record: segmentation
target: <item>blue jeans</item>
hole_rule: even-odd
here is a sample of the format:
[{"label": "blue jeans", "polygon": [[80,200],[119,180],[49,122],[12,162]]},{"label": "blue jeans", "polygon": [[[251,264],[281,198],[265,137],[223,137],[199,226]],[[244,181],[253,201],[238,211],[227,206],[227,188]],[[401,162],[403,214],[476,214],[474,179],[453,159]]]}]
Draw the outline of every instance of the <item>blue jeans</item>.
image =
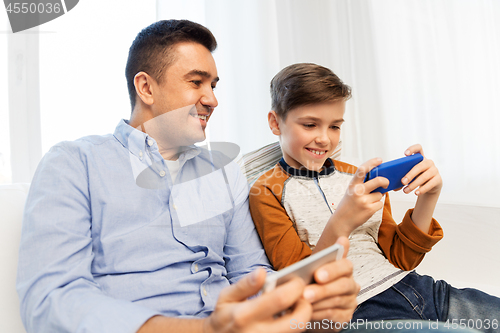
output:
[{"label": "blue jeans", "polygon": [[462,324],[469,328],[473,328],[483,332],[500,332],[500,299],[475,289],[458,289],[441,280],[435,281],[432,277],[419,275],[415,272],[411,272],[399,282],[380,294],[375,296],[360,304],[354,313],[352,321],[361,320],[369,321],[386,320],[407,319],[448,322],[449,326]]}]

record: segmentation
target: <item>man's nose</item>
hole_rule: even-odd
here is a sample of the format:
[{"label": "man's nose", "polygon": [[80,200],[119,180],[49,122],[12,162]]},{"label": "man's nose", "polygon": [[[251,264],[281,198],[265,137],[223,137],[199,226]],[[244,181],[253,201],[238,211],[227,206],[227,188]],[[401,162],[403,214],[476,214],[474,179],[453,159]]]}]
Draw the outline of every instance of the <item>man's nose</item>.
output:
[{"label": "man's nose", "polygon": [[202,104],[211,108],[212,109],[218,106],[218,102],[216,97],[215,96],[213,89],[210,88],[206,90],[206,91],[203,95],[200,101],[201,103]]}]

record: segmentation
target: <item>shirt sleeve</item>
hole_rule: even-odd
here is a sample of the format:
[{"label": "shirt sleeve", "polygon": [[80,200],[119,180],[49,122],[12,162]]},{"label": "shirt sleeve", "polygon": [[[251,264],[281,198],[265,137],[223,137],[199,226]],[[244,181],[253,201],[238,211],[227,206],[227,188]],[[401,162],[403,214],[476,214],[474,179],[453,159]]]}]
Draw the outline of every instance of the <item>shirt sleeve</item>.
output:
[{"label": "shirt sleeve", "polygon": [[283,183],[276,186],[257,181],[251,189],[250,194],[250,208],[251,214],[267,255],[274,268],[278,270],[288,266],[310,255],[312,251],[305,243],[301,241],[296,231],[293,223],[287,214],[279,199],[281,192],[273,192],[272,188],[276,191],[282,191]]},{"label": "shirt sleeve", "polygon": [[412,209],[408,210],[400,224],[396,224],[392,216],[390,201],[388,195],[386,195],[383,211],[383,217],[378,236],[378,242],[384,254],[392,264],[401,269],[406,270],[411,270],[418,266],[423,259],[426,253],[430,251],[435,244],[443,238],[443,230],[437,221],[433,218],[427,234],[423,232],[415,225],[411,219]]},{"label": "shirt sleeve", "polygon": [[227,272],[227,277],[230,283],[235,283],[245,275],[262,266],[269,273],[273,272],[265,253],[251,217],[249,209],[249,187],[247,182],[239,167],[236,163],[231,163],[226,168],[228,184],[234,204],[233,215],[230,223],[227,229],[227,238],[224,246],[225,264]]},{"label": "shirt sleeve", "polygon": [[17,288],[20,300],[21,316],[27,332],[135,332],[151,317],[160,313],[125,300],[115,299],[104,294],[94,279],[91,270],[91,266],[94,255],[92,249],[92,222],[89,190],[85,159],[66,147],[60,145],[52,148],[42,160],[35,174],[25,206],[18,267]]}]

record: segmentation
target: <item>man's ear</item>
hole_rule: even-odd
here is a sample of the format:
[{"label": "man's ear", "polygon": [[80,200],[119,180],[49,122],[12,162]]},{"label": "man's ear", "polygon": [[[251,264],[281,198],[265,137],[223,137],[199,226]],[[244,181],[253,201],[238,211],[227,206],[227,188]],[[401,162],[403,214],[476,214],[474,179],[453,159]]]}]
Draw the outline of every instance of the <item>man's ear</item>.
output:
[{"label": "man's ear", "polygon": [[273,134],[278,135],[278,136],[281,135],[280,128],[279,130],[279,125],[278,116],[274,110],[270,110],[268,114],[268,123],[271,130]]},{"label": "man's ear", "polygon": [[148,105],[152,105],[154,103],[153,90],[153,84],[157,82],[152,77],[144,72],[140,72],[135,75],[134,80],[135,89],[138,96],[142,102]]}]

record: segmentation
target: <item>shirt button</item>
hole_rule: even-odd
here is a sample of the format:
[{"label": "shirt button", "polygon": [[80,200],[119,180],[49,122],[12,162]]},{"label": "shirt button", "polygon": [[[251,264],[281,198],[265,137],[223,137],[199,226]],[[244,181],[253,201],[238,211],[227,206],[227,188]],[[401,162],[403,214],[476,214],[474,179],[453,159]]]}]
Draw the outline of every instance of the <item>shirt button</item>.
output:
[{"label": "shirt button", "polygon": [[153,144],[153,140],[149,139],[147,141],[148,146],[152,146]]},{"label": "shirt button", "polygon": [[165,175],[166,174],[164,170],[161,170],[163,171],[159,171],[161,172],[159,173],[161,177],[164,177]]},{"label": "shirt button", "polygon": [[198,264],[195,264],[194,268],[195,272],[198,272],[199,268],[198,269]]},{"label": "shirt button", "polygon": [[202,289],[204,295],[207,296],[207,292],[204,286]]},{"label": "shirt button", "polygon": [[177,210],[176,205],[174,203],[173,206],[172,206],[174,210]]}]

